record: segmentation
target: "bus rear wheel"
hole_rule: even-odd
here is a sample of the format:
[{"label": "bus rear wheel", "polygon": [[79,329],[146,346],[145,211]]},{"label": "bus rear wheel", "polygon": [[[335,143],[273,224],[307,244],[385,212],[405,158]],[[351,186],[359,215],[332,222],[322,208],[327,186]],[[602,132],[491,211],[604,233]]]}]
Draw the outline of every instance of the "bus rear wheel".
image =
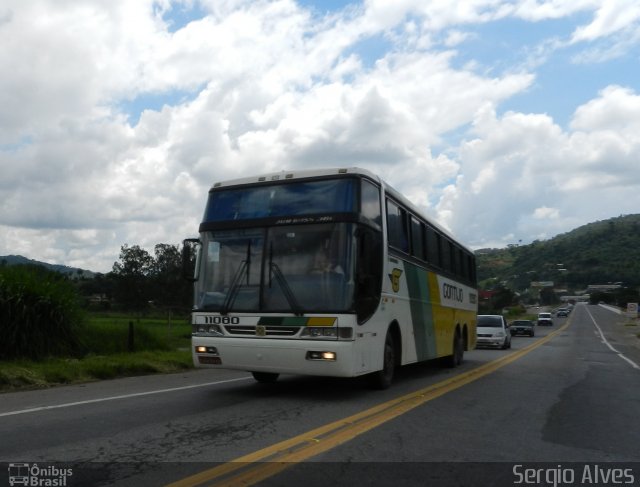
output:
[{"label": "bus rear wheel", "polygon": [[395,373],[396,357],[395,341],[391,332],[387,332],[383,353],[383,369],[375,373],[371,374],[371,386],[376,389],[382,390],[388,388],[391,384]]},{"label": "bus rear wheel", "polygon": [[464,355],[464,343],[462,338],[459,332],[456,332],[454,337],[452,354],[446,358],[446,365],[451,368],[454,368],[462,364]]},{"label": "bus rear wheel", "polygon": [[260,383],[272,383],[276,382],[279,376],[279,374],[278,373],[256,372],[252,372],[252,374],[255,380]]}]

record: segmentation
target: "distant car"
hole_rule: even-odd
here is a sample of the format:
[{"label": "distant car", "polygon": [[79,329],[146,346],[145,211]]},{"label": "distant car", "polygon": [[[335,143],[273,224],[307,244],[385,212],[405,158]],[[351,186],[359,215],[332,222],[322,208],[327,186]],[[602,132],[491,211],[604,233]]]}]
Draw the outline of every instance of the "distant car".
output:
[{"label": "distant car", "polygon": [[538,314],[537,325],[540,326],[551,326],[553,325],[553,321],[551,313],[545,312],[543,312]]},{"label": "distant car", "polygon": [[508,330],[508,326],[503,316],[499,315],[478,315],[477,324],[477,341],[476,343],[478,347],[486,346],[491,347],[498,347],[504,349],[511,348],[511,336]]},{"label": "distant car", "polygon": [[569,316],[570,311],[566,308],[559,308],[556,312],[556,317],[565,317]]},{"label": "distant car", "polygon": [[516,320],[511,323],[509,328],[510,334],[513,336],[521,334],[531,336],[531,337],[535,336],[535,323],[530,320]]}]

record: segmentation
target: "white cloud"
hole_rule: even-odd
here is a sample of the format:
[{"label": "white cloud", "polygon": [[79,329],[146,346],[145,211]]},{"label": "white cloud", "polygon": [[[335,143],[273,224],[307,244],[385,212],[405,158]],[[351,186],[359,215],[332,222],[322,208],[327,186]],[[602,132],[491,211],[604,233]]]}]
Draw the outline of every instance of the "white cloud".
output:
[{"label": "white cloud", "polygon": [[632,28],[636,30],[640,27],[639,23],[640,19],[640,6],[636,0],[609,0],[600,4],[591,23],[577,28],[572,36],[572,42],[590,41]]},{"label": "white cloud", "polygon": [[618,86],[608,86],[600,92],[600,96],[579,107],[576,111],[570,127],[574,130],[585,131],[603,131],[616,133],[625,138],[637,136],[640,132],[640,95],[634,93],[632,89]]},{"label": "white cloud", "polygon": [[452,30],[447,33],[444,43],[445,47],[454,47],[474,37],[473,35],[467,32],[456,30]]},{"label": "white cloud", "polygon": [[546,219],[555,220],[560,217],[560,213],[558,209],[554,208],[550,208],[545,206],[534,209],[533,216],[534,219],[543,220],[548,220]]},{"label": "white cloud", "polygon": [[454,231],[476,247],[491,245],[508,245],[514,238],[530,241],[534,238],[548,238],[579,225],[621,214],[636,213],[640,205],[640,195],[637,191],[640,181],[636,165],[640,155],[640,140],[638,128],[640,94],[612,85],[602,91],[599,98],[590,101],[577,109],[569,132],[564,132],[547,116],[507,113],[499,119],[494,112],[480,111],[474,127],[478,138],[465,142],[460,148],[459,159],[465,176],[444,195],[438,207],[441,216]]}]

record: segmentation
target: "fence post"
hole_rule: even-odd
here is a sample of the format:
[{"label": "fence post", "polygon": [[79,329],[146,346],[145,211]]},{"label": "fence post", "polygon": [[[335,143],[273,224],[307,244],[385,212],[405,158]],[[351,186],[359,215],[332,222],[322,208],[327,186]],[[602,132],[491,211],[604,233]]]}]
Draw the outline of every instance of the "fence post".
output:
[{"label": "fence post", "polygon": [[128,351],[133,353],[134,349],[134,326],[133,321],[129,321],[128,332]]}]

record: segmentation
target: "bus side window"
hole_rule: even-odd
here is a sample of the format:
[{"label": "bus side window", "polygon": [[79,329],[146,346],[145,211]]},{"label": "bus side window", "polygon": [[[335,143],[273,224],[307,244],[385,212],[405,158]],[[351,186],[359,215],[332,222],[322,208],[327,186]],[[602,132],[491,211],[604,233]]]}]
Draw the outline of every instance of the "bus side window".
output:
[{"label": "bus side window", "polygon": [[407,222],[407,215],[405,210],[399,207],[391,201],[387,199],[387,215],[388,237],[389,245],[407,253],[409,252],[409,244]]},{"label": "bus side window", "polygon": [[472,255],[468,255],[469,267],[469,278],[471,283],[475,286],[476,284],[476,268],[475,257]]},{"label": "bus side window", "polygon": [[470,281],[470,271],[469,266],[468,255],[462,250],[460,250],[461,260],[462,265],[461,274],[461,278],[466,281]]},{"label": "bus side window", "polygon": [[454,271],[456,275],[460,278],[464,278],[463,267],[462,249],[452,244],[454,252]]},{"label": "bus side window", "polygon": [[440,235],[431,227],[427,225],[426,231],[426,235],[427,259],[430,264],[437,267],[441,267],[440,248]]},{"label": "bus side window", "polygon": [[380,191],[378,187],[366,180],[362,180],[361,187],[361,209],[363,216],[364,216],[382,227],[382,221],[380,199]]},{"label": "bus side window", "polygon": [[412,216],[411,219],[411,231],[412,251],[412,255],[417,258],[421,260],[426,260],[424,242],[424,224]]},{"label": "bus side window", "polygon": [[452,261],[451,244],[447,238],[439,235],[440,246],[441,264],[443,269],[450,272],[452,271]]}]

